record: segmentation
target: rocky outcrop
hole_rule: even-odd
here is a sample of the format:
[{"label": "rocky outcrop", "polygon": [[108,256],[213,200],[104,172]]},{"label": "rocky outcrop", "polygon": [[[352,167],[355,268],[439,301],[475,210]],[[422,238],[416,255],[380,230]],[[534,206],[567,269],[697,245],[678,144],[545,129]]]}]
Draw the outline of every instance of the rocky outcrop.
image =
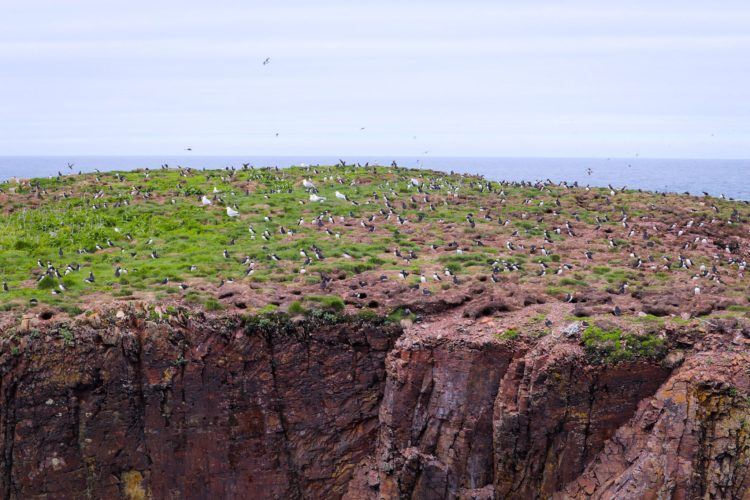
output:
[{"label": "rocky outcrop", "polygon": [[523,498],[548,497],[576,478],[603,447],[606,440],[633,415],[640,400],[653,394],[670,373],[669,369],[652,362],[629,363],[612,366],[588,364],[580,347],[555,336],[543,340],[529,351],[503,344],[438,341],[434,343],[399,343],[388,359],[388,376],[381,411],[381,426],[378,453],[380,473],[380,494],[387,498]]},{"label": "rocky outcrop", "polygon": [[750,498],[750,408],[747,396],[750,385],[750,356],[745,352],[724,352],[708,351],[692,356],[653,396],[642,401],[634,418],[617,432],[580,478],[570,484],[559,497],[575,498]]},{"label": "rocky outcrop", "polygon": [[53,332],[38,337],[28,336],[12,348],[6,341],[2,362],[0,429],[3,440],[0,462],[0,491],[4,498],[328,498],[341,496],[356,463],[372,451],[378,428],[378,410],[385,378],[384,359],[398,333],[395,327],[350,321],[343,324],[307,323],[296,326],[258,322],[245,327],[238,319],[195,319],[178,326],[133,320],[110,326]]},{"label": "rocky outcrop", "polygon": [[652,361],[635,361],[613,365],[589,364],[579,346],[550,338],[541,342],[524,356],[513,363],[503,381],[494,408],[495,491],[499,497],[528,498],[547,498],[579,475],[619,427],[633,415],[640,400],[653,394],[669,375],[670,370]]},{"label": "rocky outcrop", "polygon": [[401,342],[387,360],[388,377],[380,413],[381,427],[377,457],[381,474],[380,493],[385,497],[443,498],[456,495],[461,491],[479,488],[492,483],[494,454],[492,441],[493,405],[501,380],[514,356],[512,348],[495,343],[479,344],[436,340],[431,342]]}]

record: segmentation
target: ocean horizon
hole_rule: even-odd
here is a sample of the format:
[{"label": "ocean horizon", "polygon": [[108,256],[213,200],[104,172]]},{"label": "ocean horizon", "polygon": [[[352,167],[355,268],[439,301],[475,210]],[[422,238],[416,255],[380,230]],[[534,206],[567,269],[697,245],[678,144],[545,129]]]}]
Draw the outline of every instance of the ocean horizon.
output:
[{"label": "ocean horizon", "polygon": [[[23,178],[45,177],[83,172],[123,170],[154,169],[163,165],[212,169],[231,167],[240,168],[246,163],[258,167],[287,167],[297,165],[333,165],[341,159],[349,163],[390,165],[395,160],[399,166],[482,175],[494,181],[531,181],[544,180],[576,182],[582,185],[624,187],[662,192],[701,194],[706,192],[713,196],[723,195],[730,198],[750,201],[750,159],[585,158],[511,157],[452,157],[364,155],[360,156],[311,155],[279,156],[204,156],[180,155],[150,156],[96,156],[73,155],[69,156],[0,156],[0,182],[14,177]],[[70,162],[74,168],[67,168]]]}]

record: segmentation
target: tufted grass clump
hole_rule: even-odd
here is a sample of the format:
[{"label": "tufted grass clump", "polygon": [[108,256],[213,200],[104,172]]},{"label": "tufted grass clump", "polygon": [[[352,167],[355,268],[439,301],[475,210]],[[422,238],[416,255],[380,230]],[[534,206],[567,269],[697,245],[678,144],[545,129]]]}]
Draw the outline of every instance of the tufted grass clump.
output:
[{"label": "tufted grass clump", "polygon": [[407,308],[399,307],[394,310],[388,314],[386,318],[388,322],[395,323],[399,323],[401,320],[406,319],[413,321],[416,319],[416,315]]},{"label": "tufted grass clump", "polygon": [[340,297],[336,296],[317,296],[314,295],[306,297],[306,301],[314,302],[317,308],[331,311],[340,312],[344,310],[345,306],[344,301]]},{"label": "tufted grass clump", "polygon": [[587,355],[592,362],[599,364],[615,364],[621,362],[631,361],[638,358],[651,359],[661,358],[667,352],[664,340],[653,334],[640,335],[622,332],[619,328],[605,329],[591,324],[583,333],[582,340]]},{"label": "tufted grass clump", "polygon": [[304,314],[306,310],[300,301],[294,301],[288,305],[288,313],[294,315]]},{"label": "tufted grass clump", "polygon": [[496,338],[500,340],[513,340],[517,339],[520,335],[520,333],[517,329],[513,328],[509,328],[502,332],[496,334]]}]

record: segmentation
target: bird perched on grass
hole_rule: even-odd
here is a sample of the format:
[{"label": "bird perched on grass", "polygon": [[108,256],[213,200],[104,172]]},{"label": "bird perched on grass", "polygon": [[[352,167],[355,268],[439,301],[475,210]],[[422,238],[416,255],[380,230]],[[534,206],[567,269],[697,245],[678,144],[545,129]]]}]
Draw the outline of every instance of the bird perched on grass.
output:
[{"label": "bird perched on grass", "polygon": [[211,205],[212,203],[212,201],[204,195],[203,195],[201,199],[202,204],[205,206]]},{"label": "bird perched on grass", "polygon": [[312,193],[309,198],[311,202],[322,202],[326,200],[326,197],[317,196],[319,195]]},{"label": "bird perched on grass", "polygon": [[226,209],[227,215],[230,217],[237,217],[241,214],[238,211],[229,206],[227,206]]}]

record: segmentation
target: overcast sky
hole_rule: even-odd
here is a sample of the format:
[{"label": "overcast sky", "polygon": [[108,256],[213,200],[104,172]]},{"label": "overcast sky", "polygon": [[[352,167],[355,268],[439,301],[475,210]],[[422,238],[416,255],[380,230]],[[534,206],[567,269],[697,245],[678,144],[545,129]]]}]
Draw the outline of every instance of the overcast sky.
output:
[{"label": "overcast sky", "polygon": [[750,158],[750,1],[526,1],[349,1],[328,2],[27,0],[4,4],[0,18],[0,155],[85,154],[178,154],[190,145],[194,154],[303,155],[365,155],[500,156],[578,156]]}]

